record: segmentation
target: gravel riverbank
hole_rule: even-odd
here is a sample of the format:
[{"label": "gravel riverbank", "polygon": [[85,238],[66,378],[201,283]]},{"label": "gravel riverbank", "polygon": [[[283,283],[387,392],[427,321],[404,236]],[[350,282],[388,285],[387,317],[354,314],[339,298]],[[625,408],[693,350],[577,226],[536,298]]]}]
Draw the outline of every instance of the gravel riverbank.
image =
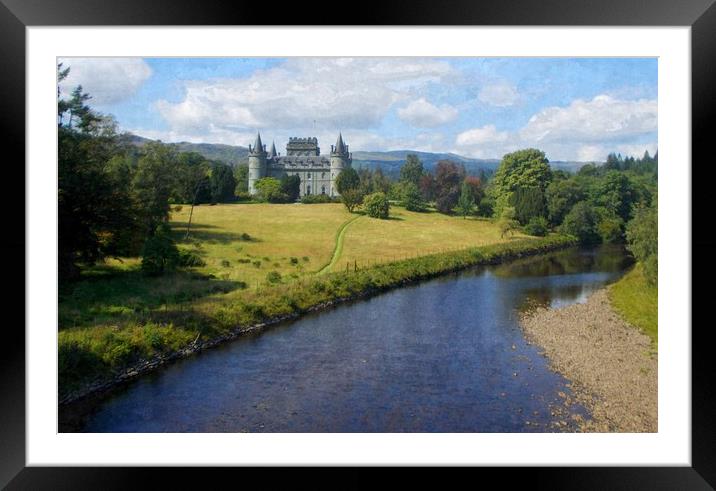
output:
[{"label": "gravel riverbank", "polygon": [[578,421],[581,432],[657,432],[657,355],[652,350],[650,338],[626,322],[612,309],[606,290],[602,289],[591,295],[586,302],[557,309],[538,308],[521,316],[521,324],[529,340],[542,348],[553,369],[572,381],[573,398],[563,394],[566,406],[577,402],[590,410],[592,419]]}]

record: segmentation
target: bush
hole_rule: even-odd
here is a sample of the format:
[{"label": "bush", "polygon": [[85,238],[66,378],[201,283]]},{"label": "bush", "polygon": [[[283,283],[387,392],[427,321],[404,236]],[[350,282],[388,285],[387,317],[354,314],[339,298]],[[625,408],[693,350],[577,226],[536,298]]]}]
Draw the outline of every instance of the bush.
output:
[{"label": "bush", "polygon": [[196,267],[205,266],[205,262],[196,252],[183,250],[179,252],[179,264],[184,267]]},{"label": "bush", "polygon": [[381,192],[370,194],[363,199],[363,207],[368,215],[374,218],[387,219],[389,215],[389,211],[390,205],[387,196]]},{"label": "bush", "polygon": [[644,275],[649,283],[656,284],[658,280],[658,221],[656,199],[651,207],[637,206],[634,211],[634,218],[628,223],[626,228],[627,248],[643,266]]},{"label": "bush", "polygon": [[402,206],[404,206],[406,210],[410,211],[421,212],[425,210],[425,203],[417,186],[413,182],[403,183],[402,189],[400,190],[401,194],[400,198]]},{"label": "bush", "polygon": [[301,203],[306,204],[311,204],[330,203],[334,200],[329,196],[325,194],[315,194],[313,195],[306,195],[301,198]]},{"label": "bush", "polygon": [[586,201],[581,201],[574,205],[570,211],[566,216],[560,228],[561,232],[565,234],[571,235],[579,239],[581,243],[595,243],[600,241],[600,237],[597,231],[597,216],[593,208]]},{"label": "bush", "polygon": [[273,283],[277,283],[281,282],[281,278],[282,278],[280,273],[276,271],[272,271],[267,274],[266,278],[268,282]]},{"label": "bush", "polygon": [[222,260],[220,264],[221,264],[222,267],[229,267],[230,265],[230,261],[223,259],[225,260]]},{"label": "bush", "polygon": [[601,238],[602,242],[607,243],[617,243],[622,241],[623,237],[623,230],[622,232],[623,223],[622,219],[616,216],[608,216],[606,217],[602,217],[597,226],[597,231]]},{"label": "bush", "polygon": [[547,235],[548,229],[548,224],[547,219],[541,216],[533,217],[525,227],[525,232],[530,235],[542,237]]},{"label": "bush", "polygon": [[180,254],[174,242],[171,237],[171,233],[169,227],[166,223],[162,223],[157,228],[154,234],[146,240],[142,252],[141,270],[146,274],[152,276],[157,276],[174,269],[180,264]]}]

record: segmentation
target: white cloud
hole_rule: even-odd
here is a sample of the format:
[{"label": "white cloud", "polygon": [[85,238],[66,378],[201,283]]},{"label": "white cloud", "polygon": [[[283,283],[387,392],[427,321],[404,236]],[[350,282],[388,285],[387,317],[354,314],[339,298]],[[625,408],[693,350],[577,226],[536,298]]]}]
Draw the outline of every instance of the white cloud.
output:
[{"label": "white cloud", "polygon": [[488,143],[503,142],[507,140],[509,136],[508,132],[501,132],[497,130],[494,125],[488,125],[481,127],[468,130],[457,135],[456,144],[460,146],[474,146]]},{"label": "white cloud", "polygon": [[525,127],[520,130],[521,139],[533,142],[570,142],[593,143],[623,140],[650,133],[657,129],[657,101],[644,99],[632,101],[621,100],[605,95],[600,95],[589,101],[580,99],[574,100],[568,107],[548,107],[533,115]]},{"label": "white cloud", "polygon": [[438,107],[430,103],[424,97],[411,102],[411,103],[405,107],[398,109],[398,116],[404,121],[415,127],[424,128],[432,128],[454,121],[458,115],[458,111],[452,106],[445,104]]},{"label": "white cloud", "polygon": [[505,83],[500,83],[486,86],[482,88],[478,94],[478,100],[486,104],[499,107],[506,107],[514,105],[519,100],[519,95],[516,89],[512,85]]},{"label": "white cloud", "polygon": [[61,93],[66,97],[78,85],[82,85],[83,91],[92,95],[91,105],[103,105],[117,103],[135,94],[152,73],[150,66],[141,58],[64,58],[59,60],[63,64],[63,68],[70,68],[69,76],[60,84]]},{"label": "white cloud", "polygon": [[257,71],[245,78],[228,78],[186,82],[184,99],[177,103],[160,100],[154,106],[173,131],[196,134],[207,133],[210,125],[229,131],[239,131],[251,129],[290,130],[295,131],[310,130],[313,135],[323,129],[365,129],[377,126],[396,103],[410,99],[428,83],[440,80],[451,73],[451,67],[443,61],[403,59],[336,58],[293,58],[276,67]]}]

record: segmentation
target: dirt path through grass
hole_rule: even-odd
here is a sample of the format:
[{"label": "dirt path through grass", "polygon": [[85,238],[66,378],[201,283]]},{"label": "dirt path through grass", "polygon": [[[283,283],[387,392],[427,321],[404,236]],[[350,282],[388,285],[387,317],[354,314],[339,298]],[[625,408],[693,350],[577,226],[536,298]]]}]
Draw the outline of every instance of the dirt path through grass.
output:
[{"label": "dirt path through grass", "polygon": [[337,232],[336,243],[334,251],[331,259],[329,263],[322,267],[316,274],[323,274],[329,272],[333,267],[337,263],[338,259],[342,253],[345,234],[348,226],[349,225],[361,217],[363,215],[359,215],[350,219],[342,224],[339,228]]}]

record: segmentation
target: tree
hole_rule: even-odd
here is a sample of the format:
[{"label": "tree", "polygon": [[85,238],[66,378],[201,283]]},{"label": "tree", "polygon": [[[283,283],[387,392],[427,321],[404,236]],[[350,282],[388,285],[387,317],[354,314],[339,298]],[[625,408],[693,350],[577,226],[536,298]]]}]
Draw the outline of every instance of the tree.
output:
[{"label": "tree", "polygon": [[416,184],[409,182],[404,182],[401,191],[402,192],[401,203],[408,211],[413,211],[420,212],[425,210],[425,203],[419,190]]},{"label": "tree", "polygon": [[[58,265],[60,281],[78,278],[79,270],[78,263],[94,264],[109,255],[115,255],[125,252],[127,245],[132,243],[129,236],[136,231],[133,202],[130,197],[131,167],[112,160],[112,157],[125,151],[116,132],[116,125],[113,120],[93,111],[84,102],[91,98],[75,88],[71,100],[63,100],[58,86]],[[62,80],[70,71],[58,64],[58,79]],[[70,110],[74,111],[70,117],[66,118]]]},{"label": "tree", "polygon": [[511,195],[519,188],[538,188],[543,194],[552,178],[548,160],[543,151],[533,148],[529,148],[506,154],[503,158],[495,174],[491,188],[495,201],[495,213],[500,215],[503,208],[509,205]]},{"label": "tree", "polygon": [[137,168],[132,184],[132,190],[139,214],[140,221],[145,229],[147,235],[151,237],[159,224],[168,220],[170,208],[169,199],[176,185],[174,181],[177,158],[176,150],[172,147],[156,142],[150,142],[143,147],[141,156],[138,161]]},{"label": "tree", "polygon": [[249,169],[247,164],[240,164],[234,168],[234,176],[237,184],[236,185],[235,193],[237,196],[248,192],[248,185]]},{"label": "tree", "polygon": [[406,161],[400,170],[400,181],[409,182],[417,186],[424,173],[423,165],[417,155],[413,154],[408,154],[406,157]]},{"label": "tree", "polygon": [[346,190],[351,189],[356,189],[360,184],[360,179],[356,171],[352,167],[348,167],[343,169],[336,178],[335,183],[339,194],[343,194]]},{"label": "tree", "polygon": [[581,201],[574,205],[565,218],[560,228],[562,233],[574,236],[579,239],[581,243],[594,243],[599,242],[600,237],[597,231],[597,216],[591,205],[585,201]]},{"label": "tree", "polygon": [[353,213],[354,209],[362,203],[364,196],[362,192],[358,187],[353,189],[347,189],[342,193],[340,197],[342,202],[350,213]]},{"label": "tree", "polygon": [[502,209],[502,213],[497,223],[501,233],[501,239],[508,235],[512,235],[517,228],[519,224],[515,218],[515,212],[514,208],[510,207],[506,207]]},{"label": "tree", "polygon": [[381,168],[377,167],[372,174],[372,181],[371,183],[374,194],[376,192],[381,192],[387,195],[390,191],[391,183],[389,178],[384,175]]},{"label": "tree", "polygon": [[368,215],[375,218],[386,219],[389,217],[389,207],[390,209],[389,201],[385,193],[377,192],[366,196],[363,201],[363,207]]},{"label": "tree", "polygon": [[218,162],[212,163],[212,170],[209,181],[212,203],[222,203],[234,201],[235,195],[236,182],[232,168],[229,165]]},{"label": "tree", "polygon": [[294,202],[298,200],[300,195],[300,177],[297,175],[283,175],[281,178],[281,190],[287,197],[289,202]]},{"label": "tree", "polygon": [[464,179],[464,183],[468,185],[475,202],[476,207],[484,197],[485,193],[483,186],[483,181],[479,177],[471,176],[466,176]]},{"label": "tree", "polygon": [[465,174],[464,168],[449,160],[440,160],[436,167],[435,185],[436,207],[441,213],[450,213],[457,203],[460,195],[460,187]]},{"label": "tree", "polygon": [[475,207],[475,201],[471,187],[467,182],[463,181],[461,188],[461,193],[457,205],[457,210],[463,217],[465,219],[467,215],[473,214]]},{"label": "tree", "polygon": [[575,177],[569,179],[552,181],[548,186],[545,193],[547,210],[548,217],[551,224],[556,225],[560,225],[566,215],[577,202],[584,200],[586,196],[583,188]]},{"label": "tree", "polygon": [[157,228],[154,234],[149,237],[145,243],[142,252],[142,256],[141,269],[146,275],[157,276],[174,269],[179,265],[180,259],[180,254],[174,242],[171,237],[171,231],[168,223],[162,223]]},{"label": "tree", "polygon": [[626,174],[622,172],[614,170],[608,171],[595,190],[594,201],[597,205],[602,206],[609,210],[626,222],[631,218],[632,207],[638,202],[640,197],[634,185]]},{"label": "tree", "polygon": [[518,187],[512,193],[509,201],[511,206],[515,208],[516,219],[523,225],[527,224],[533,218],[546,215],[544,200],[544,195],[541,189],[537,187]]},{"label": "tree", "polygon": [[434,176],[430,173],[426,173],[420,178],[418,186],[420,190],[421,195],[424,201],[429,202],[435,199],[435,189],[436,185]]},{"label": "tree", "polygon": [[628,223],[626,228],[627,248],[642,265],[647,280],[652,284],[657,284],[658,280],[658,228],[657,201],[655,198],[650,206],[639,205],[635,208],[633,219]]},{"label": "tree", "polygon": [[525,227],[525,232],[530,235],[537,236],[546,236],[549,229],[549,225],[546,218],[542,216],[534,216]]},{"label": "tree", "polygon": [[255,186],[257,192],[257,196],[260,201],[272,203],[283,203],[287,201],[288,197],[281,189],[281,183],[278,179],[271,177],[266,177],[256,181]]}]

